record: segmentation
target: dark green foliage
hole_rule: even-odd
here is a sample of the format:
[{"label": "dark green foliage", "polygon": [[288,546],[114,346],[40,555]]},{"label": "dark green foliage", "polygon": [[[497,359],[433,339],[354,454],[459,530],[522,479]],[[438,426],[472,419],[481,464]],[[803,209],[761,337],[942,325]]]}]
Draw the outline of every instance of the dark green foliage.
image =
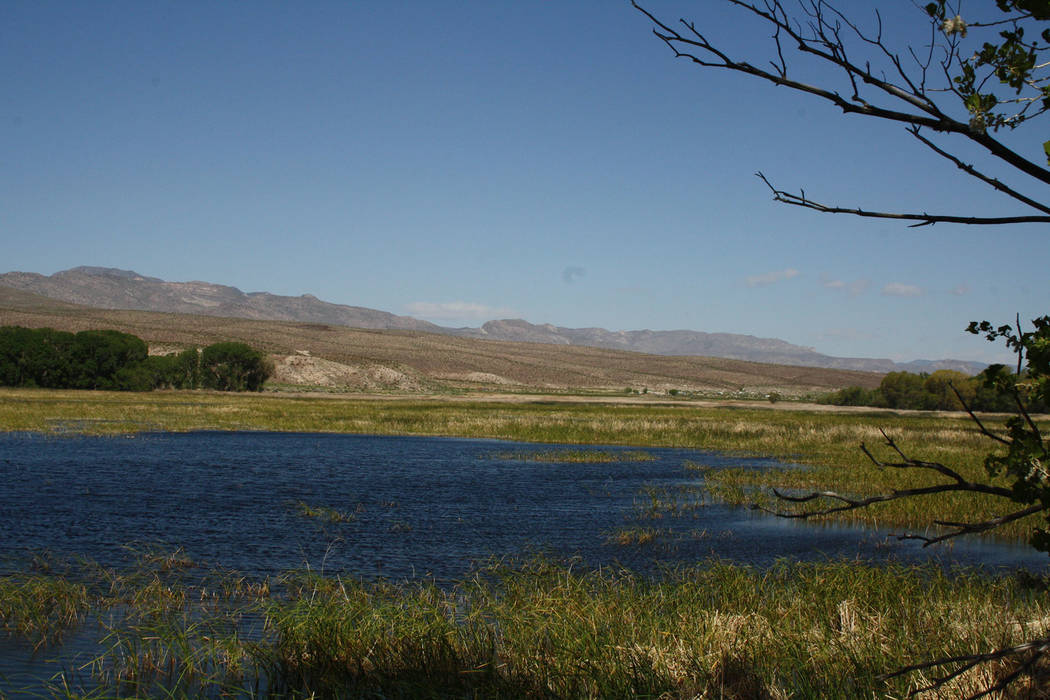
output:
[{"label": "dark green foliage", "polygon": [[819,403],[841,406],[860,406],[885,407],[885,402],[879,389],[870,390],[857,386],[851,386],[829,394],[819,399]]},{"label": "dark green foliage", "polygon": [[200,351],[192,348],[173,355],[148,357],[146,364],[153,378],[153,386],[157,388],[178,389],[192,389],[199,388],[201,384],[200,359]]},{"label": "dark green foliage", "polygon": [[[158,388],[183,389],[209,388],[238,391],[259,391],[273,369],[263,355],[240,343],[221,343],[208,347],[202,352],[194,348],[169,356],[148,356],[147,344],[136,336],[112,330],[89,330],[75,334],[47,328],[37,329],[9,326],[0,328],[0,386],[146,391]],[[208,371],[203,371],[205,357]]]},{"label": "dark green foliage", "polygon": [[69,386],[72,374],[69,360],[74,340],[74,334],[50,329],[32,329],[17,327],[2,327],[0,331],[0,383],[7,385],[51,388]]},{"label": "dark green foliage", "polygon": [[[855,386],[845,388],[822,397],[818,403],[842,406],[858,406],[918,410],[949,410],[953,411],[969,409],[982,412],[1012,412],[1017,410],[1017,403],[1010,392],[1005,391],[1004,387],[1025,385],[1027,373],[1012,374],[1002,365],[993,365],[974,378],[953,370],[940,370],[929,375],[904,372],[893,372],[886,375],[878,389],[870,390]],[[1044,398],[1030,393],[1026,398],[1028,410],[1039,413],[1050,411],[1050,405]]]},{"label": "dark green foliage", "polygon": [[[1020,375],[1010,375],[1002,365],[993,365],[984,377],[985,384],[1002,395],[1010,398],[1015,406],[1016,414],[1006,421],[1006,436],[997,439],[1006,446],[1006,453],[994,452],[985,457],[985,465],[991,477],[1006,476],[1013,479],[1011,487],[1013,501],[1026,506],[1037,507],[1050,526],[1050,479],[1047,475],[1046,465],[1050,462],[1050,450],[1036,423],[1030,417],[1030,413],[1040,410],[1045,411],[1050,403],[1050,315],[1033,320],[1034,331],[1022,332],[1009,326],[994,328],[987,322],[971,323],[968,331],[975,334],[984,334],[990,340],[1004,339],[1008,346],[1015,349],[1028,365]],[[1039,551],[1050,552],[1050,527],[1036,528],[1030,543]]]},{"label": "dark green foliage", "polygon": [[226,391],[259,391],[272,372],[272,368],[262,354],[243,343],[228,342],[214,344],[205,348],[200,357],[200,367],[201,383],[203,387]]},{"label": "dark green foliage", "polygon": [[[145,377],[131,370],[146,361],[148,350],[146,343],[136,336],[112,330],[90,330],[77,333],[74,337],[68,360],[70,374],[68,387],[83,389],[129,389],[135,386],[141,387]],[[122,383],[131,385],[122,387]]]},{"label": "dark green foliage", "polygon": [[906,372],[891,372],[884,377],[879,388],[887,407],[896,408],[935,409],[932,398],[925,393],[925,376]]}]

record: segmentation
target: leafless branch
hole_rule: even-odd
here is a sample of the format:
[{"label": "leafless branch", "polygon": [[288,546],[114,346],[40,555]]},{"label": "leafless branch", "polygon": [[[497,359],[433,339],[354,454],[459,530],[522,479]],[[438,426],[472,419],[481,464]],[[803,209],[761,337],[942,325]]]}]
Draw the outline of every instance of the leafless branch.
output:
[{"label": "leafless branch", "polygon": [[1011,444],[1010,440],[990,431],[984,424],[961,395],[953,384],[948,383],[952,390],[970,417],[978,427],[980,432],[987,437],[1000,443],[1008,446]]},{"label": "leafless branch", "polygon": [[[760,508],[780,517],[792,519],[808,519],[863,508],[878,503],[950,492],[966,492],[977,493],[1010,499],[1014,494],[1010,489],[986,483],[970,481],[954,470],[941,463],[924,461],[908,457],[892,438],[881,430],[886,445],[900,457],[900,462],[888,462],[880,460],[862,443],[861,450],[879,468],[914,469],[932,471],[951,480],[951,482],[907,489],[896,489],[886,493],[860,498],[848,496],[832,491],[813,492],[802,495],[789,495],[774,489],[774,494],[780,501],[799,504],[825,500],[835,501],[842,504],[802,511],[783,511]],[[983,521],[971,523],[938,520],[932,523],[951,530],[942,534],[933,536],[908,533],[896,536],[901,540],[920,540],[927,546],[965,535],[987,532],[1008,523],[1047,511],[1050,507],[1040,503]],[[981,425],[983,433],[1005,444],[1011,444],[1007,440],[987,431]]]},{"label": "leafless branch", "polygon": [[978,534],[995,529],[1005,524],[1031,516],[1048,510],[1047,506],[1039,504],[1001,516],[984,521],[975,523],[956,522],[936,520],[932,523],[940,527],[953,528],[950,532],[941,535],[931,536],[908,533],[896,536],[898,540],[917,540],[923,542],[924,547],[964,535]]},{"label": "leafless branch", "polygon": [[[951,116],[931,98],[937,92],[927,87],[927,69],[933,57],[932,42],[929,57],[923,62],[911,51],[920,72],[914,79],[905,68],[900,58],[885,45],[882,37],[881,18],[876,14],[878,32],[870,36],[825,0],[804,0],[799,4],[810,21],[804,26],[792,21],[779,0],[766,0],[761,4],[743,0],[725,0],[771,25],[777,60],[770,62],[772,72],[733,57],[712,42],[692,22],[682,19],[679,28],[671,27],[633,0],[632,5],[654,24],[653,32],[678,56],[702,66],[739,72],[825,100],[848,114],[857,114],[908,125],[911,129],[926,128],[938,133],[956,134],[972,141],[988,153],[1041,182],[1050,185],[1050,170],[1020,155],[982,130]],[[846,213],[863,217],[916,221],[915,227],[943,223],[987,225],[1026,223],[1050,223],[1050,216],[973,217],[922,213],[894,213],[827,205],[776,189],[767,182],[777,201],[828,213]],[[783,45],[785,37],[792,42],[796,50],[842,70],[853,93],[848,97],[835,90],[789,77],[789,68]],[[842,33],[844,26],[862,42],[874,47],[892,65],[900,84],[876,74],[869,64],[860,65],[849,58]],[[941,63],[947,91],[958,94],[951,79],[952,66],[959,60],[958,35],[944,36],[945,56]],[[996,190],[1049,214],[1050,209],[1000,184]],[[988,184],[998,181],[954,160],[961,169]],[[884,105],[861,94],[861,85],[890,100]]]},{"label": "leafless branch", "polygon": [[996,225],[1026,223],[1050,223],[1050,215],[1034,215],[999,217],[980,217],[922,213],[899,213],[874,211],[857,208],[850,208],[827,205],[807,198],[804,191],[799,194],[794,194],[778,189],[772,185],[762,172],[755,173],[769,188],[773,194],[774,200],[783,203],[802,207],[825,213],[841,213],[870,218],[894,219],[920,222],[911,226],[917,227],[941,223],[952,223],[974,225]]},{"label": "leafless branch", "polygon": [[935,678],[928,685],[917,688],[910,693],[910,697],[938,689],[972,669],[984,663],[1027,654],[1028,656],[1016,669],[992,686],[974,695],[970,696],[969,700],[974,700],[1003,690],[1032,667],[1050,648],[1050,638],[1043,638],[985,653],[941,658],[904,667],[880,677],[886,680],[914,673],[959,664],[958,668],[943,676]]},{"label": "leafless branch", "polygon": [[966,173],[988,184],[995,189],[1025,204],[1050,215],[1050,207],[1042,204],[1014,190],[1001,182],[978,171],[971,165],[964,163],[957,157],[949,153],[921,135],[919,127],[909,127],[907,131],[929,148],[939,155],[949,160]]}]

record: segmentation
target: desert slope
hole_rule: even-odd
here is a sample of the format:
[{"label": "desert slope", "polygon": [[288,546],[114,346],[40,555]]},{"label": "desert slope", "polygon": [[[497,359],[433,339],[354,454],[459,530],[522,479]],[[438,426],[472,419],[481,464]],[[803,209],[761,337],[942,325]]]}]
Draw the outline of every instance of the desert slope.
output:
[{"label": "desert slope", "polygon": [[290,365],[288,375],[340,375],[347,379],[341,384],[312,383],[352,390],[391,390],[411,392],[451,391],[464,388],[529,391],[622,391],[627,387],[661,394],[669,390],[760,394],[773,390],[792,397],[828,391],[850,385],[876,387],[882,376],[872,373],[756,363],[730,359],[655,355],[588,347],[484,340],[407,330],[373,330],[323,324],[95,308],[62,302],[0,286],[0,325],[44,326],[73,331],[96,328],[112,328],[139,335],[155,349],[170,350],[226,340],[244,341],[274,356],[279,363]]}]

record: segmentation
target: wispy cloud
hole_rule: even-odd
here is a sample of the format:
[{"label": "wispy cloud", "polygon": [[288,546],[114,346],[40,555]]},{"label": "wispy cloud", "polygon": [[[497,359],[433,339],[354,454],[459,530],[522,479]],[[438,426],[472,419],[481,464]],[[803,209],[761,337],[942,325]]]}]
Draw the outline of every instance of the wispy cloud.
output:
[{"label": "wispy cloud", "polygon": [[511,309],[499,307],[491,307],[480,303],[459,301],[447,302],[425,302],[421,301],[411,303],[406,306],[407,311],[412,315],[430,319],[447,321],[454,320],[472,321],[477,320],[487,320],[499,317],[505,317],[515,315]]},{"label": "wispy cloud", "polygon": [[798,269],[788,268],[787,269],[749,276],[745,280],[747,287],[761,287],[770,285],[796,277],[799,273]]},{"label": "wispy cloud", "polygon": [[962,283],[950,290],[951,294],[958,296],[966,295],[970,290],[969,285]]},{"label": "wispy cloud", "polygon": [[910,297],[917,297],[924,294],[924,290],[919,286],[897,282],[893,282],[885,285],[882,290],[883,296]]},{"label": "wispy cloud", "polygon": [[823,286],[830,289],[841,291],[848,294],[851,297],[855,297],[865,292],[870,285],[870,280],[866,279],[860,279],[849,281],[835,279],[831,279],[824,277],[822,281]]},{"label": "wispy cloud", "polygon": [[565,283],[570,284],[574,283],[579,278],[586,276],[586,272],[585,268],[578,266],[566,266],[562,272],[562,278]]}]

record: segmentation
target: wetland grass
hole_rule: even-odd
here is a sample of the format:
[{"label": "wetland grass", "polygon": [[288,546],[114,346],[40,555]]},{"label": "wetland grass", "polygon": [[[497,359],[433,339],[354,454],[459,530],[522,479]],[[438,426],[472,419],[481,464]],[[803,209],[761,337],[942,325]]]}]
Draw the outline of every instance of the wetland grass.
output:
[{"label": "wetland grass", "polygon": [[312,505],[302,501],[297,501],[294,505],[295,512],[302,517],[315,519],[329,523],[335,523],[352,522],[358,518],[355,513],[345,512],[331,507],[319,505]]},{"label": "wetland grass", "polygon": [[[233,595],[217,604],[173,571],[160,581],[185,588],[177,613],[131,590],[153,574],[110,574],[126,586],[119,598],[136,602],[100,628],[100,654],[84,669],[92,679],[79,685],[62,672],[51,680],[54,697],[501,697],[822,698],[905,697],[919,679],[882,679],[879,675],[916,660],[987,650],[1046,633],[1050,627],[1050,606],[1042,580],[947,573],[933,567],[867,566],[852,562],[805,564],[784,562],[764,570],[715,562],[666,571],[656,579],[540,559],[513,564],[484,566],[471,578],[442,588],[428,582],[366,582],[305,572],[286,573],[263,594]],[[980,688],[1013,670],[1006,662],[978,667],[960,677],[941,697],[955,697]],[[98,605],[114,604],[103,594]]]},{"label": "wetland grass", "polygon": [[42,574],[17,574],[0,577],[0,632],[21,638],[37,648],[60,642],[63,636],[82,622],[90,607],[90,602],[87,589],[83,584]]},{"label": "wetland grass", "polygon": [[[0,429],[49,433],[55,427],[93,434],[125,434],[153,428],[176,431],[211,429],[358,433],[491,438],[544,443],[699,448],[781,458],[809,468],[720,469],[700,473],[708,490],[729,503],[769,503],[770,489],[833,490],[859,496],[928,484],[929,474],[909,470],[879,469],[859,450],[862,442],[877,451],[883,440],[880,430],[884,429],[907,453],[919,459],[946,463],[967,478],[986,480],[983,458],[994,447],[966,416],[917,413],[775,410],[763,405],[754,408],[587,403],[527,402],[517,403],[407,398],[375,400],[361,398],[181,392],[134,393],[0,389]],[[925,528],[933,511],[939,519],[954,521],[983,520],[1000,514],[996,500],[976,494],[943,494],[929,500],[904,499],[831,517],[867,525],[896,528]],[[1025,538],[1029,532],[1023,520],[996,529],[996,537]]]}]

